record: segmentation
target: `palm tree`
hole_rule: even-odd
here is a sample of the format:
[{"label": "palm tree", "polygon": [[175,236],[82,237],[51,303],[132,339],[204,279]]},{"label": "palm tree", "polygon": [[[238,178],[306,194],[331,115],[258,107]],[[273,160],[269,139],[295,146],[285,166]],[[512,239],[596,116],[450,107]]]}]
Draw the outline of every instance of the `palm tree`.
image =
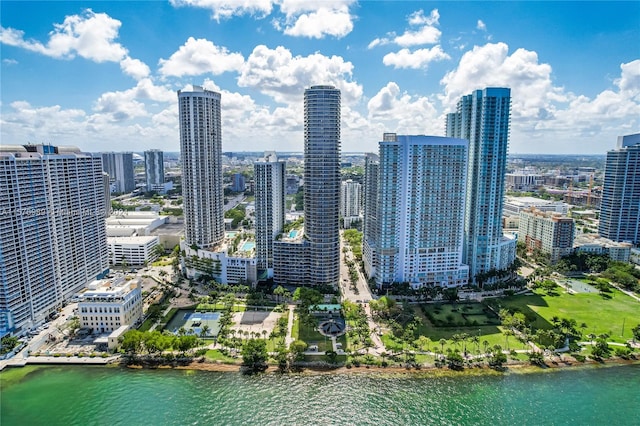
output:
[{"label": "palm tree", "polygon": [[444,346],[447,342],[448,341],[443,338],[439,340],[439,344],[441,345],[441,352],[444,353]]},{"label": "palm tree", "polygon": [[486,340],[485,340],[481,343],[483,344],[485,355],[488,352],[489,342]]},{"label": "palm tree", "polygon": [[460,336],[460,337],[463,342],[463,348],[464,354],[466,357],[467,353],[467,349],[466,344],[468,338],[470,337],[468,333],[462,333]]},{"label": "palm tree", "polygon": [[266,339],[268,333],[266,329],[263,329],[262,332],[263,337],[266,341]]},{"label": "palm tree", "polygon": [[202,328],[200,333],[200,337],[205,338],[203,337],[207,336],[210,330],[210,328],[209,326],[205,324]]},{"label": "palm tree", "polygon": [[458,346],[461,339],[461,335],[459,334],[454,334],[451,339],[456,347]]},{"label": "palm tree", "polygon": [[475,344],[477,349],[478,354],[480,352],[479,345],[480,343],[479,336],[472,336],[471,338],[471,342]]},{"label": "palm tree", "polygon": [[583,323],[580,324],[580,328],[582,329],[582,334],[584,334],[584,330],[588,328],[587,324],[583,322]]}]

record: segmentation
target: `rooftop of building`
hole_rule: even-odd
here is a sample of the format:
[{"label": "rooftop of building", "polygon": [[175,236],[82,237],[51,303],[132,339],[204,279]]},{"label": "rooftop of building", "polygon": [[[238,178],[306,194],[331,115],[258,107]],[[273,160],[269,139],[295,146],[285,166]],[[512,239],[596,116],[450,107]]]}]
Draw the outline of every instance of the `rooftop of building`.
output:
[{"label": "rooftop of building", "polygon": [[126,280],[125,277],[120,276],[115,278],[96,280],[88,284],[87,289],[82,295],[83,302],[106,302],[124,297],[129,293],[139,287],[139,280]]},{"label": "rooftop of building", "polygon": [[533,214],[534,216],[546,218],[556,221],[573,221],[573,219],[558,212],[552,211],[543,211],[538,209],[534,207],[530,207],[523,209],[520,213],[524,213]]},{"label": "rooftop of building", "polygon": [[580,234],[575,236],[574,241],[574,247],[577,247],[587,245],[597,245],[609,248],[614,247],[618,247],[622,248],[626,247],[630,248],[634,246],[631,243],[617,242],[611,240],[603,237],[597,234],[590,234]]},{"label": "rooftop of building", "polygon": [[149,243],[150,241],[157,240],[159,236],[150,235],[146,236],[119,236],[107,237],[108,244],[132,244],[136,245]]},{"label": "rooftop of building", "polygon": [[530,196],[526,196],[520,197],[506,195],[505,198],[505,203],[508,203],[516,205],[546,205],[564,203],[561,201],[549,200]]}]

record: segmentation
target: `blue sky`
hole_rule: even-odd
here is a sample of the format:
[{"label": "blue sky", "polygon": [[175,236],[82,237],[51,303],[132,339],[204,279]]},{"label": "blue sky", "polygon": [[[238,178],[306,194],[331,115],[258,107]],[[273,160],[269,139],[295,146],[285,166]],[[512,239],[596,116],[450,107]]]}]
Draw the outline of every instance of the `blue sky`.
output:
[{"label": "blue sky", "polygon": [[242,0],[198,0],[85,2],[81,1],[0,2],[1,82],[1,144],[41,143],[74,144],[87,151],[160,149],[179,151],[176,91],[195,83],[222,92],[223,151],[303,151],[303,88],[316,84],[334,84],[342,90],[342,151],[376,151],[383,132],[443,135],[445,114],[453,110],[458,97],[485,86],[512,87],[512,117],[510,153],[602,154],[615,146],[616,136],[640,131],[640,2],[477,2]]}]

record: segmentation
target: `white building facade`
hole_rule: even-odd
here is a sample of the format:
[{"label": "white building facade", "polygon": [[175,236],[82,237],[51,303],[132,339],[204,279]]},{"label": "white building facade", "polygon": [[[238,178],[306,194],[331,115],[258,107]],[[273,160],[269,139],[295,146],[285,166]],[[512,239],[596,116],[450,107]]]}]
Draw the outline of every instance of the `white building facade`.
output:
[{"label": "white building facade", "polygon": [[188,245],[196,245],[202,248],[211,248],[221,243],[224,238],[224,203],[222,165],[221,161],[222,149],[220,93],[206,90],[199,86],[193,86],[193,91],[178,91],[182,176],[182,185],[185,225],[185,238]]},{"label": "white building facade", "polygon": [[351,223],[360,219],[361,201],[361,196],[362,188],[361,184],[349,179],[341,183],[341,193],[340,214],[343,219],[344,225],[343,223],[344,228],[350,228]]},{"label": "white building facade", "polygon": [[0,204],[5,209],[0,219],[0,279],[3,284],[0,288],[0,334],[22,334],[46,320],[63,302],[90,282],[108,272],[108,259],[104,218],[106,209],[101,159],[95,155],[83,153],[74,147],[43,145],[13,146],[5,145],[0,148]]},{"label": "white building facade", "polygon": [[142,318],[143,310],[143,301],[140,284],[133,280],[126,282],[124,278],[109,280],[101,280],[90,284],[88,290],[82,295],[82,299],[78,305],[78,314],[82,328],[88,328],[99,333],[110,333],[126,325],[133,325]]},{"label": "white building facade", "polygon": [[[398,282],[409,282],[413,287],[428,286],[456,287],[467,284],[469,276],[468,266],[463,264],[463,236],[468,140],[430,136],[410,136],[385,134],[385,140],[380,142],[379,164],[377,226],[379,230],[376,252],[377,256],[374,278],[379,287]],[[364,263],[374,264],[371,258]]]},{"label": "white building facade", "polygon": [[109,260],[112,265],[122,265],[126,262],[127,266],[138,266],[145,265],[157,259],[157,255],[154,249],[159,243],[159,236],[134,236],[132,237],[108,237],[107,240],[109,252]]},{"label": "white building facade", "polygon": [[275,238],[283,229],[285,217],[285,173],[286,163],[278,160],[275,152],[266,152],[264,158],[254,164],[255,196],[255,231],[257,267],[260,273],[266,273],[267,278],[273,277],[274,260],[273,255],[273,243]]}]

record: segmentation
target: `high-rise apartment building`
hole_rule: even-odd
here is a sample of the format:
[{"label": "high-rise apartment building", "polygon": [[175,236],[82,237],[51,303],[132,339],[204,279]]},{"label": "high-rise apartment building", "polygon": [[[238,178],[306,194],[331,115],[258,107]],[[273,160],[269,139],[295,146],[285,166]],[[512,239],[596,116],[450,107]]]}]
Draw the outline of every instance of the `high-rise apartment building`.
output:
[{"label": "high-rise apartment building", "polygon": [[232,178],[232,183],[231,190],[235,192],[244,192],[246,188],[246,183],[245,176],[241,173],[235,173]]},{"label": "high-rise apartment building", "polygon": [[133,161],[133,154],[130,152],[111,152],[109,153],[102,153],[102,163],[103,171],[109,174],[111,182],[113,186],[113,191],[117,193],[128,193],[135,190],[135,181]]},{"label": "high-rise apartment building", "polygon": [[[390,285],[395,282],[408,282],[416,288],[423,285],[448,287],[465,285],[468,280],[468,267],[462,263],[463,245],[463,228],[466,182],[468,140],[430,136],[412,136],[385,134],[385,138],[379,145],[379,163],[376,225],[368,218],[366,229],[377,228],[376,262],[369,258],[364,264],[376,264],[374,276],[378,286]],[[365,254],[371,257],[371,251]]]},{"label": "high-rise apartment building", "polygon": [[220,244],[224,238],[224,210],[223,179],[221,159],[222,151],[220,93],[204,89],[199,86],[194,86],[192,91],[178,91],[183,196],[185,223],[185,239],[188,246],[196,245],[201,248],[209,248]]},{"label": "high-rise apartment building", "polygon": [[518,240],[525,243],[528,251],[538,250],[549,255],[552,263],[557,262],[562,256],[566,256],[572,253],[575,234],[575,227],[574,220],[559,213],[551,212],[544,212],[532,207],[522,210],[519,214]]},{"label": "high-rise apartment building", "polygon": [[600,216],[599,234],[604,237],[617,242],[631,242],[636,245],[640,244],[640,133],[623,136],[618,137],[616,149],[607,152]]},{"label": "high-rise apartment building", "polygon": [[164,173],[164,158],[162,150],[153,149],[153,150],[144,151],[145,165],[146,191],[165,192],[164,184],[165,180]]},{"label": "high-rise apartment building", "polygon": [[341,92],[333,86],[312,86],[304,92],[304,193],[305,235],[309,245],[309,279],[311,284],[337,284],[339,280],[340,243],[339,238],[339,214],[341,177],[340,172],[340,142]]},{"label": "high-rise apartment building", "polygon": [[[372,277],[375,273],[375,267],[377,263],[376,253],[375,249],[377,245],[378,237],[377,221],[378,199],[379,157],[378,154],[368,153],[365,156],[363,199],[363,237],[362,241],[363,247],[363,259],[365,272],[368,277]],[[386,133],[382,140],[386,140]],[[394,135],[391,140],[395,140],[395,133]]]},{"label": "high-rise apartment building", "polygon": [[486,88],[462,97],[457,106],[457,112],[448,114],[446,125],[446,136],[469,140],[469,146],[465,219],[465,232],[464,263],[470,266],[470,278],[475,282],[477,276],[508,268],[515,260],[515,238],[504,236],[501,218],[502,214],[507,152],[509,136],[511,96],[509,88]]},{"label": "high-rise apartment building", "polygon": [[274,264],[273,251],[273,243],[277,235],[282,232],[285,216],[285,169],[286,163],[278,160],[275,152],[265,152],[264,158],[254,163],[255,197],[255,230],[256,252],[256,263],[259,277],[266,272],[267,277],[272,277]]},{"label": "high-rise apartment building", "polygon": [[344,225],[345,228],[349,228],[352,223],[360,219],[361,201],[361,194],[362,188],[361,184],[350,179],[341,183],[341,193],[340,214],[343,219]]},{"label": "high-rise apartment building", "polygon": [[3,145],[0,149],[0,205],[4,206],[0,220],[0,335],[8,333],[21,334],[42,322],[68,299],[88,283],[108,272],[108,258],[104,216],[106,210],[101,156],[79,152],[78,148],[46,145]]}]

